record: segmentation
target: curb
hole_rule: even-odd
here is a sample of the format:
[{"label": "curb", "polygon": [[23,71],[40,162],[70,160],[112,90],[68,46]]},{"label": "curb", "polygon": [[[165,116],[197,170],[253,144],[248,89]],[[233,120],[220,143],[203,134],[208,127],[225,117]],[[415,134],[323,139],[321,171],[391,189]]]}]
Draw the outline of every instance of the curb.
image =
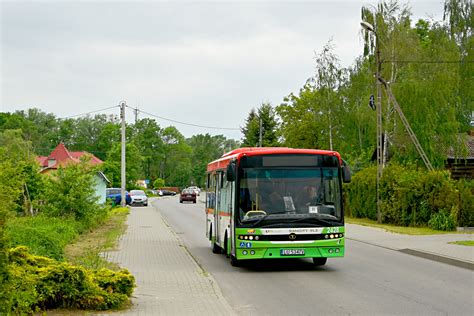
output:
[{"label": "curb", "polygon": [[420,250],[406,248],[404,249],[399,249],[386,246],[358,239],[350,238],[345,238],[348,239],[386,249],[400,252],[406,254],[415,256],[426,259],[443,263],[458,267],[465,268],[465,269],[474,270],[474,262],[467,261],[446,256],[441,255],[434,253],[429,252]]},{"label": "curb", "polygon": [[414,249],[410,249],[400,249],[397,251],[407,254],[423,258],[434,261],[440,262],[451,265],[471,270],[474,270],[474,263],[467,261],[437,254],[425,251],[418,250]]}]

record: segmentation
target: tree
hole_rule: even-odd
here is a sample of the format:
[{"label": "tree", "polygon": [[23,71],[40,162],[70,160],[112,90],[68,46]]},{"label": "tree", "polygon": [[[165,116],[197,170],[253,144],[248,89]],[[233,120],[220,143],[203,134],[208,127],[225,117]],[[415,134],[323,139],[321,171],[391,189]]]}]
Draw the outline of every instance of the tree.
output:
[{"label": "tree", "polygon": [[[108,153],[106,161],[104,163],[103,168],[104,172],[110,181],[113,187],[121,187],[121,143],[113,145],[113,146]],[[142,157],[138,149],[134,143],[126,143],[126,187],[134,186],[136,182],[139,178]]]},{"label": "tree", "polygon": [[153,183],[153,187],[156,188],[161,188],[165,186],[165,180],[160,178],[157,178]]},{"label": "tree", "polygon": [[[28,176],[34,167],[34,155],[30,143],[23,140],[21,134],[21,130],[5,130],[0,133],[0,237],[0,313],[7,305],[6,300],[8,296],[9,272],[7,269],[8,255],[7,249],[8,243],[5,233],[5,226],[8,218],[14,214],[16,210],[21,210],[24,205],[24,200],[27,184],[31,180]],[[36,171],[33,175],[37,175]]]},{"label": "tree", "polygon": [[97,172],[96,168],[90,164],[90,156],[83,156],[79,164],[71,164],[64,168],[60,167],[57,171],[53,171],[51,175],[45,175],[45,188],[41,199],[43,203],[40,206],[40,210],[46,214],[53,217],[65,217],[72,216],[77,220],[90,224],[95,217],[99,216],[101,211],[95,191],[95,176]]},{"label": "tree", "polygon": [[164,146],[161,133],[163,132],[154,119],[146,119],[138,120],[132,127],[133,133],[131,138],[136,145],[142,156],[141,174],[147,179],[152,179],[158,176],[160,169],[160,160],[162,159],[163,155]]},{"label": "tree", "polygon": [[160,177],[164,179],[168,185],[175,186],[188,186],[191,180],[191,170],[192,166],[191,159],[192,148],[185,142],[184,136],[173,126],[165,128],[162,132],[162,139],[164,146],[163,158],[161,161]]},{"label": "tree", "polygon": [[324,148],[321,133],[322,127],[318,118],[320,114],[316,105],[320,96],[314,86],[307,82],[304,87],[300,90],[299,95],[290,94],[276,110],[281,119],[281,133],[284,140],[284,145],[289,147],[300,148]]},{"label": "tree", "polygon": [[212,161],[222,156],[223,152],[229,151],[238,147],[238,143],[234,140],[227,139],[222,135],[211,136],[211,135],[207,133],[203,135],[201,134],[195,135],[185,141],[192,149],[192,154],[191,159],[192,163],[191,174],[191,183],[201,187],[205,185],[207,164]]},{"label": "tree", "polygon": [[323,129],[322,133],[328,140],[327,148],[333,151],[333,142],[338,138],[337,131],[340,131],[343,119],[346,113],[342,106],[343,102],[337,89],[344,84],[345,78],[345,71],[340,67],[338,58],[334,53],[330,41],[323,48],[322,52],[316,55],[316,74],[314,79],[316,88],[320,96],[319,101],[319,113],[320,117],[327,121],[327,129]]},{"label": "tree", "polygon": [[[260,142],[260,131],[262,135],[262,147],[273,147],[280,146],[277,133],[278,124],[275,112],[270,103],[264,103],[257,109],[257,113],[253,108],[250,112],[246,120],[246,125],[241,130],[244,136],[242,143],[243,146],[252,147],[259,146]],[[261,131],[259,130],[261,125]]]}]

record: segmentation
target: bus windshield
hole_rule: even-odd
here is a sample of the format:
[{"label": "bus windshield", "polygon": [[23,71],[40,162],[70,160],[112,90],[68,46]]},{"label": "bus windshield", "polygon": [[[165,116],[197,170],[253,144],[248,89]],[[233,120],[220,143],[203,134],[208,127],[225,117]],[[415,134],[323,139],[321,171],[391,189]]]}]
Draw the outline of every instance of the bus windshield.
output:
[{"label": "bus windshield", "polygon": [[338,168],[334,167],[308,167],[300,168],[280,167],[272,168],[261,167],[259,168],[242,168],[240,173],[239,192],[239,219],[241,224],[260,227],[282,223],[291,223],[319,225],[327,226],[328,222],[342,221],[341,190]]}]

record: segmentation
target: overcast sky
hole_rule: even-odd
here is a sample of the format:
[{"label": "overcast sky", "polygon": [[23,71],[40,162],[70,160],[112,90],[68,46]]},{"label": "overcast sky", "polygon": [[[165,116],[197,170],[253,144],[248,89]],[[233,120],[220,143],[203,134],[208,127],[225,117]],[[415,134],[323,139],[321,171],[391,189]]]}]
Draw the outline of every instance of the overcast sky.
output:
[{"label": "overcast sky", "polygon": [[[250,110],[265,101],[277,106],[290,92],[297,92],[313,74],[315,65],[314,57],[330,39],[342,66],[350,66],[362,52],[360,33],[360,11],[362,5],[376,5],[377,1],[341,0],[311,1],[107,1],[0,1],[1,40],[0,61],[0,112],[11,112],[35,107],[61,118],[114,106],[124,99],[129,105],[166,118],[198,125],[240,129]],[[413,0],[408,2],[413,14],[413,22],[420,18],[442,20],[443,0]],[[229,138],[241,139],[240,130],[220,130],[182,125],[155,118],[162,128],[173,124],[187,137],[201,133],[222,134]],[[101,112],[119,114],[118,108]],[[127,119],[132,122],[132,111],[128,109]],[[139,118],[149,117],[140,113]]]}]

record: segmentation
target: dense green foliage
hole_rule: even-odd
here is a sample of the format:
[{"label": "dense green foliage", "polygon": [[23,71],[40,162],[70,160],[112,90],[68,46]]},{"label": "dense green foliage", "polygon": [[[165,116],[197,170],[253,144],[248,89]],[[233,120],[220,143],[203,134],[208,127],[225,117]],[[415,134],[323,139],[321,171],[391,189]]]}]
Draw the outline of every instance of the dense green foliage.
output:
[{"label": "dense green foliage", "polygon": [[[6,130],[0,133],[0,197],[2,201],[0,207],[0,313],[13,312],[19,314],[30,313],[38,308],[63,307],[106,309],[119,306],[128,300],[131,289],[123,290],[121,277],[107,271],[91,272],[93,277],[86,277],[87,271],[79,267],[72,267],[65,263],[54,263],[51,258],[62,260],[64,256],[64,247],[83,231],[101,223],[108,212],[108,208],[98,205],[94,190],[96,170],[89,165],[87,156],[79,164],[72,164],[46,175],[39,173],[39,168],[29,142],[23,139],[20,130]],[[8,252],[9,246],[28,246],[35,255],[43,255],[49,258],[31,257],[22,247]],[[117,284],[117,289],[101,288],[97,283],[108,283]],[[133,281],[133,277],[128,274],[124,277]]]},{"label": "dense green foliage", "polygon": [[105,209],[97,204],[98,198],[95,194],[94,183],[95,185],[95,175],[96,171],[89,165],[87,159],[79,163],[70,165],[65,168],[60,168],[45,180],[45,188],[38,204],[43,213],[51,217],[72,217],[81,222],[88,224],[92,222],[98,217],[105,213]]},{"label": "dense green foliage", "polygon": [[[459,226],[474,226],[474,197],[473,193],[474,187],[472,181],[456,181],[449,178],[449,173],[445,171],[424,172],[394,164],[385,168],[381,181],[381,189],[380,193],[381,203],[381,218],[383,223],[387,223],[404,226],[428,226],[434,229],[443,230],[452,230]],[[377,219],[376,199],[376,167],[363,169],[354,176],[351,183],[346,186],[347,214],[354,217]]]},{"label": "dense green foliage", "polygon": [[[244,136],[242,146],[249,147],[271,147],[280,146],[278,138],[277,128],[278,124],[275,111],[270,103],[263,103],[256,111],[252,108],[246,120],[245,125],[241,130]],[[260,134],[262,143],[260,145]]]},{"label": "dense green foliage", "polygon": [[[463,18],[454,19],[463,25],[455,27],[439,22],[420,20],[413,26],[410,11],[396,2],[381,2],[374,11],[367,8],[362,9],[362,19],[376,27],[377,39],[373,32],[363,32],[365,44],[364,56],[357,60],[354,66],[346,69],[341,67],[329,43],[316,57],[316,71],[297,95],[291,93],[276,110],[281,119],[281,131],[285,145],[292,147],[331,149],[341,152],[352,165],[366,166],[376,145],[375,133],[376,115],[368,105],[370,95],[374,94],[375,52],[377,41],[381,56],[382,78],[389,82],[394,95],[418,139],[432,163],[438,167],[443,167],[449,147],[461,156],[466,153],[466,145],[460,141],[459,134],[468,131],[470,114],[474,109],[474,90],[472,86],[472,75],[474,71],[472,60],[472,14],[472,1],[470,6],[463,2],[466,7]],[[420,162],[419,156],[391,103],[388,103],[387,94],[382,93],[383,129],[388,139],[388,159],[404,164]],[[463,35],[464,41],[456,41],[460,31]],[[452,0],[449,5],[456,6]]]},{"label": "dense green foliage", "polygon": [[[240,147],[238,142],[220,135],[199,134],[187,139],[174,127],[161,128],[154,119],[144,119],[138,120],[133,124],[127,124],[126,133],[127,144],[126,149],[126,155],[127,187],[132,188],[138,179],[148,179],[152,182],[158,178],[164,179],[169,186],[185,187],[191,184],[203,186],[205,169],[200,161],[207,163],[221,156],[224,151],[228,151]],[[100,115],[90,116],[74,119],[60,119],[49,113],[45,113],[37,109],[30,109],[26,111],[18,111],[14,113],[0,113],[0,132],[18,128],[24,139],[31,141],[30,156],[34,159],[34,154],[43,155],[49,155],[59,142],[63,142],[70,151],[86,151],[105,161],[103,169],[110,180],[112,186],[120,186],[121,177],[120,172],[121,155],[120,134],[120,123],[115,116]]]},{"label": "dense green foliage", "polygon": [[5,311],[9,311],[18,314],[27,314],[53,308],[66,308],[102,310],[121,307],[128,302],[135,285],[134,277],[126,270],[115,272],[106,269],[96,270],[88,270],[79,266],[75,266],[44,257],[29,254],[26,247],[17,247],[9,250],[9,267],[12,275],[11,286],[12,292],[7,304],[3,306]]}]

